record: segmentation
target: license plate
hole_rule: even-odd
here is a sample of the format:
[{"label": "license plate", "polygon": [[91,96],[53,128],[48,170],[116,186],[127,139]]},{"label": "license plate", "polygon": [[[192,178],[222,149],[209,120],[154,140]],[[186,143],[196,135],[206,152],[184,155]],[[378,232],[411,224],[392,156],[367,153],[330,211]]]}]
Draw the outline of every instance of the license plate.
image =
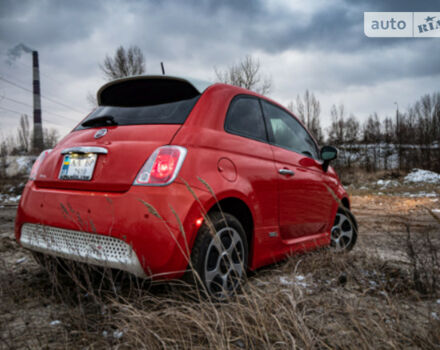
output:
[{"label": "license plate", "polygon": [[81,154],[72,153],[64,156],[64,157],[59,176],[60,179],[67,180],[80,180],[87,181],[92,179],[97,157],[97,154],[93,153]]}]

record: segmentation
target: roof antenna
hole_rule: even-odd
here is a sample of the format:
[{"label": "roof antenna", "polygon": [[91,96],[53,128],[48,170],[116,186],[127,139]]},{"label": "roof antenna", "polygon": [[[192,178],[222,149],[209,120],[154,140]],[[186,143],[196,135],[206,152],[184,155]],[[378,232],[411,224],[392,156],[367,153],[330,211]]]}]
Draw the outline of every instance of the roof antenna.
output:
[{"label": "roof antenna", "polygon": [[161,62],[161,64],[162,74],[165,75],[165,71],[163,62]]}]

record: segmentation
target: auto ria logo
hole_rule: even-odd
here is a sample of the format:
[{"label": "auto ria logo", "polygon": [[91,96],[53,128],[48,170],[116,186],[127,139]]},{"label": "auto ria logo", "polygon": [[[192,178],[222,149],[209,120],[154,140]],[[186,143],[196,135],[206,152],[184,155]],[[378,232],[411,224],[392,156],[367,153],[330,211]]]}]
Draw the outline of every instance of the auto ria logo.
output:
[{"label": "auto ria logo", "polygon": [[440,37],[440,12],[364,12],[364,32],[367,37],[413,37],[417,38],[424,37]]}]

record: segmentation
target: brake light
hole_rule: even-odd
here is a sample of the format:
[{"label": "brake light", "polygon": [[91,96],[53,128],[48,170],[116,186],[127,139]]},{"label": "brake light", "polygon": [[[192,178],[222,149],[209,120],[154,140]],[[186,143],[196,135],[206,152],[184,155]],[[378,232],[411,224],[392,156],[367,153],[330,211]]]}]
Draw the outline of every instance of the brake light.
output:
[{"label": "brake light", "polygon": [[49,149],[42,151],[40,154],[37,158],[33,165],[28,179],[32,181],[36,179],[40,166],[45,158],[52,150],[53,149]]},{"label": "brake light", "polygon": [[185,158],[187,151],[184,147],[178,146],[162,146],[155,150],[144,165],[134,181],[134,185],[159,186],[167,185],[173,182],[177,176]]}]

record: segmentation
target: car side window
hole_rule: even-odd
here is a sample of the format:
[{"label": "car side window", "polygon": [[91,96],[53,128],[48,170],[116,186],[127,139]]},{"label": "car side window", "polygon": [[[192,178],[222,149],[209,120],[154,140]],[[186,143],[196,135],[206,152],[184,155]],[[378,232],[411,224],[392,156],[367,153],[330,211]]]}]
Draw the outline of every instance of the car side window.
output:
[{"label": "car side window", "polygon": [[266,130],[260,104],[257,98],[242,96],[238,96],[232,101],[227,114],[225,124],[225,130],[234,134],[267,142]]},{"label": "car side window", "polygon": [[315,143],[309,134],[299,122],[291,115],[285,111],[263,100],[262,102],[264,114],[267,119],[269,126],[268,126],[271,130],[271,142],[275,145],[291,150],[315,159],[319,159],[317,148]]}]

